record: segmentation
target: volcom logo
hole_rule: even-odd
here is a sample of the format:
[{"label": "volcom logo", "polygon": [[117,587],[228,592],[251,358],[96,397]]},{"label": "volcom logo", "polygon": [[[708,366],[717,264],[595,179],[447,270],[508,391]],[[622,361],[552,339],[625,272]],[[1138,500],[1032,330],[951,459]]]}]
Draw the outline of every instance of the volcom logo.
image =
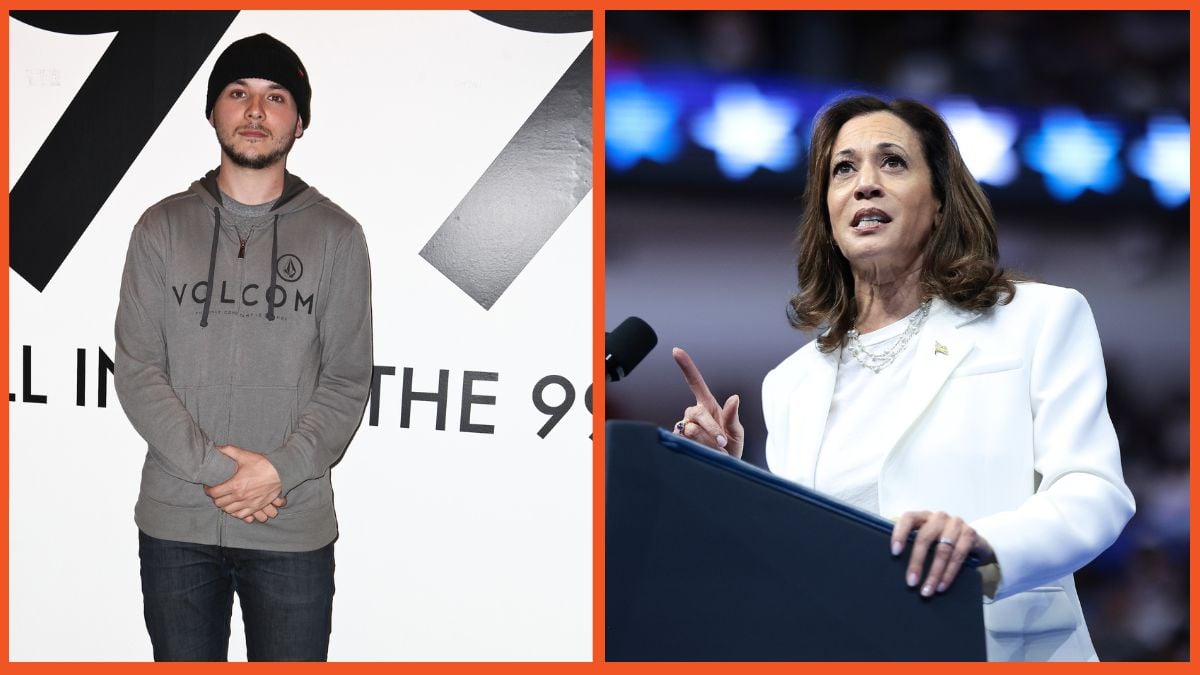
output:
[{"label": "volcom logo", "polygon": [[[237,11],[12,11],[9,16],[35,27],[64,34],[116,33],[116,36],[10,193],[10,267],[40,292],[44,289],[236,16]],[[590,41],[421,250],[420,255],[485,309],[489,310],[592,188],[592,46]],[[542,34],[592,31],[591,11],[479,11],[474,14],[511,28]],[[288,282],[299,278],[303,271],[299,261],[280,258],[277,274]],[[72,199],[62,199],[61,185],[72,185]],[[461,265],[462,260],[489,260],[488,265]],[[125,106],[113,102],[143,100],[145,105]]]},{"label": "volcom logo", "polygon": [[276,270],[279,277],[288,282],[294,282],[300,279],[303,273],[303,266],[299,258],[293,254],[284,254],[277,259]]},{"label": "volcom logo", "polygon": [[[221,305],[237,305],[240,297],[240,306],[247,308],[253,308],[261,302],[268,303],[275,308],[281,308],[291,303],[293,311],[299,313],[303,311],[310,315],[313,311],[315,294],[304,295],[299,289],[293,289],[290,294],[287,288],[279,285],[271,286],[265,290],[258,284],[252,283],[242,286],[239,294],[237,284],[223,280],[213,282],[216,293],[210,305],[214,307]],[[185,299],[189,297],[197,305],[203,305],[208,298],[209,290],[207,281],[201,280],[190,284],[172,285],[172,291],[178,306],[182,307]],[[295,269],[300,269],[297,257]]]}]

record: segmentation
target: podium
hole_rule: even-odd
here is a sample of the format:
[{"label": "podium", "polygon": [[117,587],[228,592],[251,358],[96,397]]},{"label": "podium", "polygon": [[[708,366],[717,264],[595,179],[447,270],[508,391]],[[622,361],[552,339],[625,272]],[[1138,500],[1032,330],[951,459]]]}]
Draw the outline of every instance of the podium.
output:
[{"label": "podium", "polygon": [[948,591],[927,599],[904,583],[908,549],[899,558],[889,555],[891,522],[799,486],[758,468],[645,423],[610,421],[606,425],[605,659],[613,661],[986,661],[980,574],[966,564]]}]

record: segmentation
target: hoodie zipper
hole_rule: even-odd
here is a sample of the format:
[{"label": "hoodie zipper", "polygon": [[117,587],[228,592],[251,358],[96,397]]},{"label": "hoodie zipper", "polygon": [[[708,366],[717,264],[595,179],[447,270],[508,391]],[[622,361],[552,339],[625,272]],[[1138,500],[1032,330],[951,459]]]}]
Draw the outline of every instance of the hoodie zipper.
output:
[{"label": "hoodie zipper", "polygon": [[237,257],[240,259],[245,259],[245,249],[247,241],[244,239],[239,238],[240,245],[238,255]]}]

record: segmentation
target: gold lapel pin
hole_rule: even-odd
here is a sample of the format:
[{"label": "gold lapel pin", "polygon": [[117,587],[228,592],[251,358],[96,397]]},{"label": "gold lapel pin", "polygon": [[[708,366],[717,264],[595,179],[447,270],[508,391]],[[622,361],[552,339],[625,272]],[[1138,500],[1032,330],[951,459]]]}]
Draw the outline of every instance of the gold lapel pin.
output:
[{"label": "gold lapel pin", "polygon": [[947,347],[939,342],[935,340],[935,350],[934,348],[935,355],[938,354],[949,356],[949,352]]}]

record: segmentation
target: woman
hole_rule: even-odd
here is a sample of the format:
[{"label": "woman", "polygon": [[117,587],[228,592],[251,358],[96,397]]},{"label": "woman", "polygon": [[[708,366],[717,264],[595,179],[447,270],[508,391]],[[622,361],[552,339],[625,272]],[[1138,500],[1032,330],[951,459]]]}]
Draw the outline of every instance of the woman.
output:
[{"label": "woman", "polygon": [[[1097,330],[1085,299],[1073,290],[1017,281],[999,269],[994,217],[984,194],[969,173],[942,118],[921,103],[853,95],[823,109],[813,129],[804,215],[800,226],[799,291],[790,301],[789,316],[795,327],[827,329],[769,373],[763,383],[768,465],[775,473],[895,520],[891,554],[900,556],[911,531],[916,531],[904,580],[927,598],[948,588],[969,553],[983,561],[988,660],[1096,660],[1071,575],[1109,546],[1134,512],[1134,501],[1122,478],[1117,441],[1105,404],[1106,382]],[[676,426],[676,433],[740,457],[743,441],[736,395],[719,406],[685,351],[673,353],[698,401]],[[934,557],[927,574],[920,578],[927,555]]]}]

